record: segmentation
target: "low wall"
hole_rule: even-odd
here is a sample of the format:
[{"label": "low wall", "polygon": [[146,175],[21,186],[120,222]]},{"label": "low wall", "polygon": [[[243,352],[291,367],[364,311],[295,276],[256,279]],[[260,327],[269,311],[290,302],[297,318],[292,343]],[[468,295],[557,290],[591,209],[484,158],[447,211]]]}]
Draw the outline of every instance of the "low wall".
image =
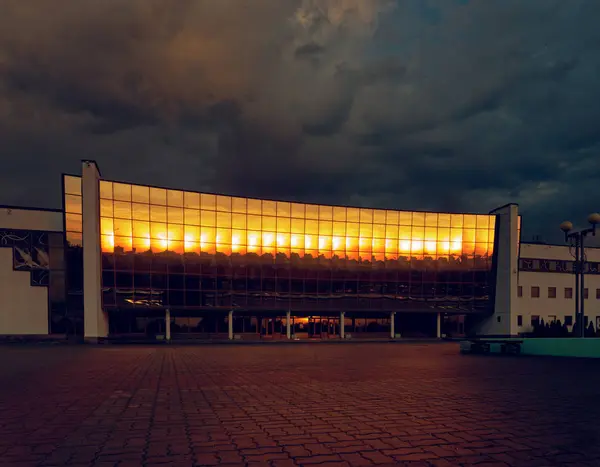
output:
[{"label": "low wall", "polygon": [[600,338],[525,338],[521,347],[521,353],[527,355],[544,355],[549,356],[572,357],[600,358]]}]

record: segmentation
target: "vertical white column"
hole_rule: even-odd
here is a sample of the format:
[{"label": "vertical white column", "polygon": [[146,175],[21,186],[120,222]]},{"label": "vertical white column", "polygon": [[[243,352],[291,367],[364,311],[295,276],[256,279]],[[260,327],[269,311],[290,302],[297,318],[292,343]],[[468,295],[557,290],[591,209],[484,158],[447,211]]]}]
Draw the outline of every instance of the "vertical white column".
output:
[{"label": "vertical white column", "polygon": [[495,260],[496,271],[494,313],[478,322],[470,331],[480,335],[500,336],[513,335],[517,333],[518,302],[517,298],[519,241],[519,221],[518,206],[514,204],[509,204],[494,210],[489,214],[495,214],[497,223],[495,245]]},{"label": "vertical white column", "polygon": [[171,319],[170,310],[166,308],[165,313],[165,338],[167,342],[171,342]]},{"label": "vertical white column", "polygon": [[344,339],[345,337],[345,312],[341,311],[340,313],[339,324],[339,334],[341,339]]},{"label": "vertical white column", "polygon": [[82,164],[82,218],[83,240],[83,270],[84,314],[84,337],[86,341],[97,343],[99,339],[107,337],[109,327],[108,316],[102,308],[100,226],[100,211],[99,188],[100,174],[96,162],[84,160]]},{"label": "vertical white column", "polygon": [[391,339],[394,339],[395,337],[395,312],[391,312],[390,315],[390,335]]},{"label": "vertical white column", "polygon": [[437,313],[436,323],[436,336],[439,340],[441,337],[441,313]]},{"label": "vertical white column", "polygon": [[228,336],[229,340],[233,340],[233,310],[230,310],[228,316]]},{"label": "vertical white column", "polygon": [[287,339],[291,339],[291,312],[288,310],[286,313],[286,335]]}]

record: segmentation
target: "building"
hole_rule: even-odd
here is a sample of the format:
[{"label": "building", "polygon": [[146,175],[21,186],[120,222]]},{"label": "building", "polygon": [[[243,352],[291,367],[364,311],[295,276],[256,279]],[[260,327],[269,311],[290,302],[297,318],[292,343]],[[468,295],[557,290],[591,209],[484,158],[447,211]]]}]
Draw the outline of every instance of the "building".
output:
[{"label": "building", "polygon": [[[573,282],[573,274],[536,271],[540,261],[568,261],[568,248],[520,244],[520,218],[517,205],[507,205],[484,214],[397,211],[254,199],[153,187],[103,179],[95,161],[83,161],[80,175],[63,175],[63,209],[47,210],[3,206],[0,219],[1,284],[0,335],[76,334],[92,341],[121,336],[156,335],[168,338],[202,337],[238,339],[268,338],[440,336],[444,334],[513,335],[527,331],[535,317],[568,316],[568,303],[537,309],[547,287],[555,287],[555,296]],[[526,298],[537,286],[538,299]],[[532,269],[525,270],[528,259],[533,261]]]},{"label": "building", "polygon": [[0,335],[46,335],[51,330],[50,319],[52,312],[65,303],[66,290],[65,286],[64,233],[64,214],[61,209],[45,210],[3,207],[0,211]]},{"label": "building", "polygon": [[[517,290],[517,305],[515,312],[517,319],[517,333],[531,332],[535,324],[539,324],[542,320],[546,323],[558,321],[572,331],[575,320],[575,281],[573,272],[574,260],[574,253],[568,246],[527,243],[522,243],[520,248],[519,271]],[[590,321],[597,332],[600,326],[600,249],[587,247],[586,252],[585,283],[584,288],[584,308],[585,314],[584,325],[588,328]]]}]

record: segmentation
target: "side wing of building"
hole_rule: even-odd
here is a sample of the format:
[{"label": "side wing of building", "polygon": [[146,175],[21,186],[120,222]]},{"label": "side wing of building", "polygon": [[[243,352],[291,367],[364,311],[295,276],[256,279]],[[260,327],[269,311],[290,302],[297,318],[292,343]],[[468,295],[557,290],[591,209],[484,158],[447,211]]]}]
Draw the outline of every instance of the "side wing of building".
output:
[{"label": "side wing of building", "polygon": [[59,316],[65,301],[64,294],[65,271],[63,249],[64,245],[63,220],[62,210],[53,210],[0,206],[0,335],[47,335],[50,331],[53,310]]},{"label": "side wing of building", "polygon": [[[520,251],[516,314],[519,333],[531,332],[535,323],[542,320],[546,323],[558,320],[571,330],[575,319],[575,277],[573,272],[574,254],[568,246],[522,243]],[[591,320],[596,330],[600,322],[600,248],[586,248],[586,266],[584,300],[585,305],[586,327]]]}]

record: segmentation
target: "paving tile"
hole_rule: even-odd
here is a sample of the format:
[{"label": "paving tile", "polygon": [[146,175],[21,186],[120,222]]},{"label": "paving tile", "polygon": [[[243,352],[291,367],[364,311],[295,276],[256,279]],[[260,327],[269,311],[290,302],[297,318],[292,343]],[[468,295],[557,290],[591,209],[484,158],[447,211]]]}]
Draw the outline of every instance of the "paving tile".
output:
[{"label": "paving tile", "polygon": [[374,464],[390,464],[394,462],[394,460],[392,457],[385,455],[380,452],[376,451],[367,451],[360,454],[365,458],[369,460]]},{"label": "paving tile", "polygon": [[391,455],[394,460],[403,462],[410,461],[417,461],[433,459],[438,458],[432,453],[423,451],[423,452],[414,453],[397,455]]},{"label": "paving tile", "polygon": [[306,457],[311,455],[311,452],[306,449],[302,446],[284,446],[284,451],[290,455],[292,457]]},{"label": "paving tile", "polygon": [[297,465],[294,460],[290,459],[286,459],[282,460],[281,459],[277,459],[270,462],[271,467],[296,467]]},{"label": "paving tile", "polygon": [[600,374],[594,361],[543,358],[494,358],[460,355],[456,344],[379,344],[272,346],[193,346],[0,347],[0,414],[0,465],[74,466],[206,466],[211,465],[287,467],[306,465],[341,466],[401,465],[446,467],[453,465],[501,466],[600,465],[600,448],[595,447],[600,436]]},{"label": "paving tile", "polygon": [[295,461],[297,464],[301,465],[322,464],[332,462],[341,462],[343,461],[341,457],[337,455],[312,455],[314,456],[296,458]]}]

